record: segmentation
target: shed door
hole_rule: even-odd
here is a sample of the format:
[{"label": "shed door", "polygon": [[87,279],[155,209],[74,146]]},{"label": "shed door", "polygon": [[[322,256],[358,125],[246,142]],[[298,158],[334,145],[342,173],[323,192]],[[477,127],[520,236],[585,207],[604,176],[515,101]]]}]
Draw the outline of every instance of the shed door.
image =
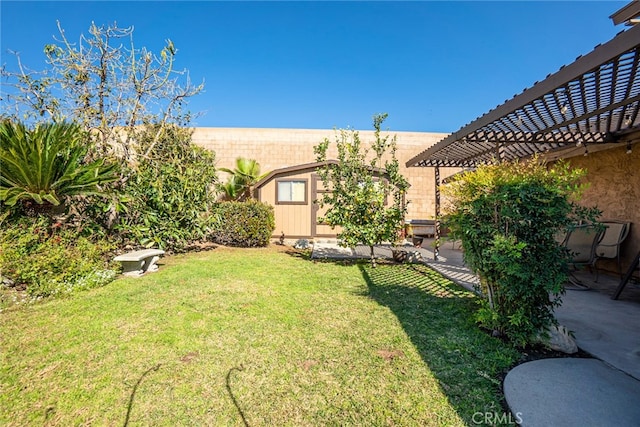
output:
[{"label": "shed door", "polygon": [[329,190],[324,189],[323,183],[317,174],[312,174],[311,179],[311,199],[313,204],[311,211],[311,237],[336,237],[337,233],[332,227],[319,221],[319,218],[323,217],[326,211],[326,207],[321,208],[315,201],[321,198],[323,194]]}]

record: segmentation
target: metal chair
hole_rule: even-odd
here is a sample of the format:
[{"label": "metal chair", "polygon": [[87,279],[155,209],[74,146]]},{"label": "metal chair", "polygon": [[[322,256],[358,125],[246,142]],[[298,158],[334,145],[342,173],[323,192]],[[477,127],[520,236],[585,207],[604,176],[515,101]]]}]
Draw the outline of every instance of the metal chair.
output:
[{"label": "metal chair", "polygon": [[[581,224],[570,228],[567,232],[561,244],[569,252],[571,259],[569,262],[569,266],[576,270],[580,267],[587,266],[591,272],[595,263],[596,257],[595,252],[596,248],[601,241],[604,233],[602,227],[591,224]],[[579,289],[590,289],[576,278],[572,271],[570,271],[569,282]]]},{"label": "metal chair", "polygon": [[631,223],[627,222],[608,220],[601,223],[606,227],[602,238],[599,244],[596,246],[595,253],[594,267],[596,271],[596,283],[598,279],[598,269],[596,265],[597,261],[601,259],[617,259],[618,273],[622,277],[620,255],[620,247],[626,238],[630,229]]}]

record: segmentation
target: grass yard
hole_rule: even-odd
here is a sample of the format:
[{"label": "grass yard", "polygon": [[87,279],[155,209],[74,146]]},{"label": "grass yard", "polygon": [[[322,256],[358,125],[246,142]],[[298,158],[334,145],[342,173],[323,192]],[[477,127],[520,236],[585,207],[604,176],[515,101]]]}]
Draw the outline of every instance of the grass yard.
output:
[{"label": "grass yard", "polygon": [[12,426],[37,425],[230,425],[356,425],[448,426],[471,425],[474,412],[502,412],[500,374],[517,360],[520,353],[477,329],[472,319],[474,297],[423,265],[382,265],[372,270],[367,264],[311,262],[305,256],[273,247],[265,249],[241,249],[219,248],[214,251],[164,258],[159,272],[139,278],[122,278],[105,287],[81,293],[69,298],[18,307],[0,312],[0,424]]}]

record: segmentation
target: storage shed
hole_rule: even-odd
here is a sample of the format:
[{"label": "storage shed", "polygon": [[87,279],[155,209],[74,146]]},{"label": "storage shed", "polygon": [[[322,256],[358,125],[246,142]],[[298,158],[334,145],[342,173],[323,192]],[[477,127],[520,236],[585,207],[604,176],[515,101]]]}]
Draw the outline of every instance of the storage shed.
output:
[{"label": "storage shed", "polygon": [[325,167],[330,164],[337,164],[337,160],[328,160],[323,162],[310,163],[278,169],[271,172],[257,183],[253,190],[254,198],[262,202],[272,205],[274,209],[275,223],[274,238],[279,237],[283,234],[288,239],[311,238],[335,238],[339,231],[320,221],[326,209],[320,207],[315,201],[321,198],[323,193],[327,191],[324,187],[322,181],[317,173],[318,169]]},{"label": "storage shed", "polygon": [[271,172],[257,183],[254,188],[254,197],[258,200],[273,206],[276,226],[273,237],[277,237],[284,233],[286,239],[295,238],[335,237],[337,233],[329,226],[321,223],[317,220],[322,216],[319,207],[314,201],[318,199],[323,191],[322,182],[316,172],[320,168],[325,166],[331,161],[310,163],[277,169]]}]

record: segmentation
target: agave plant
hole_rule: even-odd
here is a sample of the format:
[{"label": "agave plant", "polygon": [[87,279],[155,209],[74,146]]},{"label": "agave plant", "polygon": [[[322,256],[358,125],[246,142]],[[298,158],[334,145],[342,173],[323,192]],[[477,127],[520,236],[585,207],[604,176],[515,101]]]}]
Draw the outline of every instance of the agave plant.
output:
[{"label": "agave plant", "polygon": [[65,198],[76,195],[86,195],[102,193],[99,185],[115,181],[118,177],[115,164],[107,164],[104,159],[86,162],[85,157],[88,150],[87,135],[78,124],[64,122],[38,125],[31,130],[23,124],[5,120],[0,125],[0,201],[9,206],[13,206],[19,201],[41,205],[59,206]]}]

